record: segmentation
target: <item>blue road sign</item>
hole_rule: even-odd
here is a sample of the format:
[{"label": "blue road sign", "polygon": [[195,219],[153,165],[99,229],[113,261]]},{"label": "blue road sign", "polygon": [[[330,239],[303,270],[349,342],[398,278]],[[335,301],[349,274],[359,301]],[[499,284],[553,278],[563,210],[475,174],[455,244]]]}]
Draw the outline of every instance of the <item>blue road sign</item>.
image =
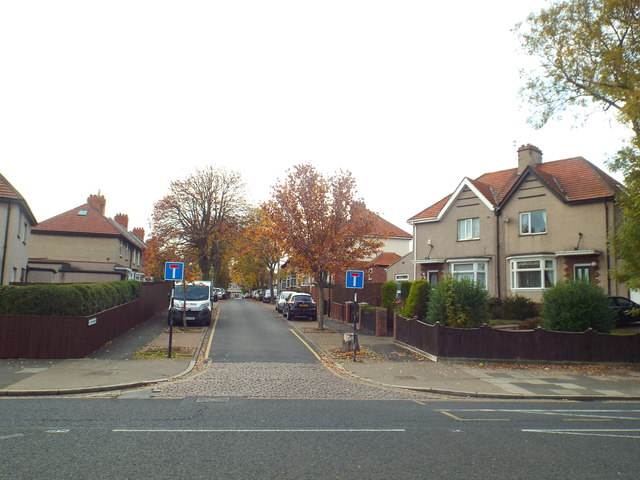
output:
[{"label": "blue road sign", "polygon": [[360,289],[364,288],[364,271],[356,270],[347,270],[346,275],[346,279],[345,284],[347,288],[353,288]]},{"label": "blue road sign", "polygon": [[184,280],[184,262],[166,262],[165,265],[165,275],[164,273],[165,280],[180,281]]}]

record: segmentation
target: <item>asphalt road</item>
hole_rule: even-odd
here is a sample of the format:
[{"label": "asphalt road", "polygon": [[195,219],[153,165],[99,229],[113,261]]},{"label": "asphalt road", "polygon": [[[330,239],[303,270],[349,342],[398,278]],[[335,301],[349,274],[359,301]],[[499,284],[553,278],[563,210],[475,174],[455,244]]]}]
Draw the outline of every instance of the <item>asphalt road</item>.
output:
[{"label": "asphalt road", "polygon": [[253,400],[242,398],[191,398],[181,400],[44,398],[0,400],[0,479],[9,479],[291,479],[515,479],[552,478],[590,480],[637,478],[637,454],[640,443],[640,404],[585,403],[441,401],[365,401]]},{"label": "asphalt road", "polygon": [[274,305],[260,304],[251,300],[229,300],[224,303],[217,323],[212,345],[210,356],[216,363],[272,362],[283,363],[315,363],[316,359],[310,351],[290,332],[290,328],[283,319],[276,316]]}]

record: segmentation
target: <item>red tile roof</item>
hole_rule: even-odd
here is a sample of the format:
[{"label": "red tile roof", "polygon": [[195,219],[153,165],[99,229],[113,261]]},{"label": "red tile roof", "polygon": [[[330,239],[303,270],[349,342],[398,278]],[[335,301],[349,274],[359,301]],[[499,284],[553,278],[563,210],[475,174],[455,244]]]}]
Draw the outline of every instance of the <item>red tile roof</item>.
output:
[{"label": "red tile roof", "polygon": [[382,252],[377,256],[369,262],[368,266],[380,266],[387,267],[398,261],[398,260],[402,258],[401,256],[395,253],[391,252]]},{"label": "red tile roof", "polygon": [[[567,202],[595,200],[614,196],[623,187],[620,183],[582,157],[577,157],[538,164],[528,170],[538,176],[546,186]],[[498,206],[506,199],[522,176],[517,173],[517,168],[513,168],[496,172],[486,173],[474,180],[465,179],[472,185],[494,206]],[[410,218],[409,221],[436,219],[453,194],[451,194]]]},{"label": "red tile roof", "polygon": [[10,202],[14,202],[19,203],[23,206],[26,212],[27,216],[29,216],[34,226],[37,222],[26,201],[23,197],[13,185],[0,173],[0,200],[6,200]]},{"label": "red tile roof", "polygon": [[38,226],[32,228],[32,233],[82,234],[91,235],[116,236],[125,238],[135,245],[141,248],[145,247],[144,243],[113,220],[103,215],[87,203],[41,222]]},{"label": "red tile roof", "polygon": [[392,224],[375,213],[371,212],[375,216],[375,221],[372,229],[368,234],[372,236],[389,237],[412,238],[412,235],[408,233],[400,228]]}]

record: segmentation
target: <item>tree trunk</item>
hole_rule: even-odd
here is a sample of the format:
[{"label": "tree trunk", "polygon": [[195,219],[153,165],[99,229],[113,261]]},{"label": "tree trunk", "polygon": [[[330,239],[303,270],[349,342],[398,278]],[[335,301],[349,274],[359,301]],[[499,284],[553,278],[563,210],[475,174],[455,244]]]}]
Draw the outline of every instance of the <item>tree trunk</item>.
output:
[{"label": "tree trunk", "polygon": [[208,281],[210,278],[211,264],[210,259],[206,256],[201,256],[198,260],[199,267],[201,271],[202,275],[202,280]]},{"label": "tree trunk", "polygon": [[318,283],[319,290],[320,296],[317,307],[317,327],[320,331],[324,329],[324,284]]}]

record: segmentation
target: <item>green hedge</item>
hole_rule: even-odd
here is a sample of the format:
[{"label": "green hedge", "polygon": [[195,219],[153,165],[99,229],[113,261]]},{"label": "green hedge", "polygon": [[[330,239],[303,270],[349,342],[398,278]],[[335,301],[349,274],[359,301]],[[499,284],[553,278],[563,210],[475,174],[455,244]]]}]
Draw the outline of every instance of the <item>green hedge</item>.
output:
[{"label": "green hedge", "polygon": [[442,325],[457,328],[474,328],[480,326],[489,319],[489,297],[484,285],[476,283],[467,278],[455,279],[448,274],[444,279],[437,284],[430,296],[426,319],[426,323],[431,324],[438,322]]},{"label": "green hedge", "polygon": [[101,283],[58,285],[57,284],[20,286],[0,286],[0,315],[40,315],[63,316],[87,316],[134,300],[140,297],[141,283],[136,281],[117,281]]},{"label": "green hedge", "polygon": [[541,326],[548,330],[572,332],[583,332],[589,328],[602,333],[609,333],[615,325],[615,314],[610,309],[607,295],[602,288],[589,281],[562,281],[544,292],[542,300]]},{"label": "green hedge", "polygon": [[403,315],[407,318],[417,317],[422,320],[426,314],[430,295],[431,287],[427,280],[419,280],[412,282],[409,294],[406,300]]}]

